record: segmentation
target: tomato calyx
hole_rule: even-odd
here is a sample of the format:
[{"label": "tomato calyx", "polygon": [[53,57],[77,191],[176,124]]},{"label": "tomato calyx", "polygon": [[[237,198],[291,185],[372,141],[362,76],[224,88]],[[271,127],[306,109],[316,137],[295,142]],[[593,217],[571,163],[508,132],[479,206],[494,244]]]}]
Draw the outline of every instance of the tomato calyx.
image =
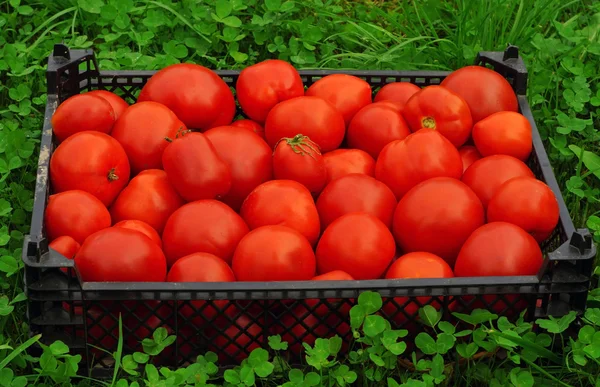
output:
[{"label": "tomato calyx", "polygon": [[115,168],[111,168],[108,173],[107,176],[108,181],[110,182],[115,181],[119,179],[119,176],[114,172],[116,172]]},{"label": "tomato calyx", "polygon": [[427,116],[422,119],[422,126],[423,128],[434,129],[436,128],[436,123],[434,118],[432,117]]},{"label": "tomato calyx", "polygon": [[[190,129],[185,129],[184,131],[183,126],[179,128],[176,133],[175,139],[182,137],[191,132],[193,131]],[[174,141],[175,140],[171,138],[167,136],[168,137],[164,137],[164,140],[170,143]]]},{"label": "tomato calyx", "polygon": [[320,148],[318,144],[314,142],[307,136],[300,134],[296,134],[293,138],[289,138],[285,137],[281,139],[276,143],[275,148],[276,149],[280,142],[285,141],[291,148],[293,152],[302,156],[307,155],[315,159],[314,153],[315,154],[321,155]]}]

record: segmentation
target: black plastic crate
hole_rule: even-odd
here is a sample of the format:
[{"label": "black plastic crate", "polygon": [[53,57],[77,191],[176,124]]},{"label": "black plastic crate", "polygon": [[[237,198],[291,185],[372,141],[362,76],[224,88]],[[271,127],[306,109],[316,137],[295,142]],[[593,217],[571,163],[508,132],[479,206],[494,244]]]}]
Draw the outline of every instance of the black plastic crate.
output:
[{"label": "black plastic crate", "polygon": [[[196,356],[210,350],[219,353],[223,365],[234,363],[256,346],[267,347],[267,336],[278,333],[289,342],[293,352],[300,350],[300,341],[340,334],[348,343],[352,335],[349,325],[348,310],[361,292],[368,290],[379,291],[384,298],[383,314],[399,327],[415,328],[418,306],[432,304],[441,308],[448,319],[451,312],[479,307],[490,308],[498,314],[514,318],[524,309],[528,319],[584,311],[596,251],[590,233],[585,229],[575,229],[566,207],[526,99],[527,71],[516,47],[510,47],[504,52],[480,52],[475,63],[492,68],[507,78],[517,93],[520,110],[532,125],[534,150],[528,162],[536,176],[548,184],[556,195],[560,208],[560,221],[551,238],[542,246],[546,259],[538,276],[390,280],[242,283],[83,283],[74,275],[66,275],[60,268],[74,269],[73,261],[48,248],[43,219],[50,188],[48,177],[49,162],[54,146],[50,120],[59,103],[74,94],[95,89],[114,91],[132,103],[142,87],[155,71],[100,71],[92,50],[69,50],[65,45],[57,45],[49,58],[47,74],[48,94],[38,167],[31,232],[25,238],[23,253],[26,289],[29,300],[28,313],[31,334],[42,333],[44,343],[59,339],[68,344],[72,352],[83,354],[89,372],[95,375],[107,375],[113,365],[111,357],[93,348],[97,345],[111,352],[116,351],[118,316],[122,316],[126,353],[139,348],[139,341],[161,325],[179,338],[156,362],[168,366],[177,366],[194,360]],[[388,82],[409,81],[420,86],[440,83],[449,72],[425,71],[355,71],[305,70],[300,72],[306,86],[331,73],[347,73],[364,78],[375,90]],[[239,71],[217,71],[230,86],[235,86]]]}]

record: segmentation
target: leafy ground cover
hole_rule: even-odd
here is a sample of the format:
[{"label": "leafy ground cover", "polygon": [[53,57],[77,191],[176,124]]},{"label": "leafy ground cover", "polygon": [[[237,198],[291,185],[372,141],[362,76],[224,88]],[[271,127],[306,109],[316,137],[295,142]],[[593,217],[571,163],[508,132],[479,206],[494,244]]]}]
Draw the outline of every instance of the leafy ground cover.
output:
[{"label": "leafy ground cover", "polygon": [[[36,338],[29,339],[25,322],[20,255],[24,236],[28,231],[32,207],[38,148],[45,103],[45,61],[55,42],[63,41],[72,48],[94,48],[102,69],[156,69],[182,61],[191,61],[214,68],[238,68],[269,58],[287,59],[300,68],[407,69],[452,69],[471,63],[479,50],[503,50],[508,43],[518,45],[530,72],[528,97],[575,225],[588,227],[600,243],[600,151],[599,147],[600,83],[600,3],[589,0],[560,2],[551,0],[453,0],[394,1],[298,0],[219,0],[170,2],[161,0],[10,0],[0,2],[0,288],[0,385],[24,385],[38,377],[51,384],[63,384],[68,379],[54,378],[51,370],[70,376],[78,359],[67,356],[63,345],[50,346],[34,366],[40,369],[33,378],[13,379],[12,375],[32,371],[21,368],[34,360],[24,356],[22,350]],[[464,374],[448,370],[448,353],[442,366],[444,379],[440,380],[439,348],[422,364],[414,360],[408,369],[423,383],[476,384],[478,380],[498,379],[499,385],[528,385],[532,376],[559,385],[592,385],[598,381],[569,369],[576,366],[593,377],[598,371],[598,351],[588,359],[581,351],[593,342],[600,349],[597,315],[579,331],[578,341],[561,340],[555,327],[549,346],[547,337],[516,343],[523,350],[531,342],[556,350],[556,340],[567,347],[556,358],[543,360],[520,354],[521,364],[509,357],[484,363],[491,374],[477,380],[472,370]],[[353,371],[361,384],[376,384],[358,365],[387,360],[369,356],[334,364],[323,374],[315,367],[312,374],[287,373],[290,385],[349,384]],[[467,347],[452,344],[467,370],[478,369],[470,359],[483,345],[475,344],[475,329]],[[255,354],[258,370],[253,371],[258,381],[275,360]],[[151,385],[159,385],[169,377],[147,366],[144,375]],[[441,333],[457,336],[441,321],[424,344],[438,341]],[[242,368],[229,375],[229,384],[249,382],[250,372]],[[525,340],[530,331],[506,328]],[[330,372],[343,366],[361,370],[358,374],[350,369],[335,375]],[[209,354],[199,364],[212,370]],[[146,364],[145,355],[138,355],[135,364]],[[380,341],[377,351],[390,350]],[[397,377],[394,383],[401,384],[408,379]],[[498,320],[494,332],[503,331]],[[386,383],[388,373],[378,381]],[[507,364],[517,367],[513,374]],[[600,297],[597,290],[591,297]]]}]

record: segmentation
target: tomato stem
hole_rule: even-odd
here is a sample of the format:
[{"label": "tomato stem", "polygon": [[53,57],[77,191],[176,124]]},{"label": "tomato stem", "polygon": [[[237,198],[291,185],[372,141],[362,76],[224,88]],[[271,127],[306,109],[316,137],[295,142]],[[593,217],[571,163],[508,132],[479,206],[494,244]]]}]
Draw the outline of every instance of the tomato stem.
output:
[{"label": "tomato stem", "polygon": [[435,129],[436,127],[436,123],[434,118],[427,116],[429,117],[424,117],[422,120],[422,124],[423,128]]},{"label": "tomato stem", "polygon": [[281,141],[285,141],[291,147],[292,151],[303,156],[306,154],[315,159],[314,153],[321,155],[320,149],[319,145],[314,142],[307,136],[301,134],[297,134],[292,138],[287,138],[285,137],[279,140],[275,146],[275,149]]},{"label": "tomato stem", "polygon": [[112,168],[109,172],[107,176],[109,182],[115,181],[119,179],[118,174],[117,176],[115,172],[115,168]]}]

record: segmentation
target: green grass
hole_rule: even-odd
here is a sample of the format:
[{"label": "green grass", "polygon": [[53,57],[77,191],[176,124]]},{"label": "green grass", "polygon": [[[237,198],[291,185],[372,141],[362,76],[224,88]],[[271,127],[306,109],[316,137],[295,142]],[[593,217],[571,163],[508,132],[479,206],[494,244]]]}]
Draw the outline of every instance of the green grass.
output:
[{"label": "green grass", "polygon": [[[44,0],[30,1],[10,0],[0,2],[0,289],[0,344],[17,348],[28,340],[24,317],[24,300],[20,260],[23,237],[28,231],[32,207],[38,147],[45,103],[45,61],[55,42],[63,41],[72,48],[92,48],[96,51],[101,69],[156,69],[181,61],[190,61],[214,68],[240,68],[267,58],[279,57],[301,68],[394,69],[431,69],[450,70],[471,63],[479,50],[502,50],[510,43],[519,46],[530,73],[528,97],[572,217],[578,227],[589,227],[600,243],[600,138],[598,131],[600,124],[600,3],[589,0],[570,1],[542,0],[406,0],[363,2],[335,0],[262,1],[248,0],[169,1],[157,0]],[[11,364],[25,365],[26,358],[16,355]],[[13,351],[0,348],[0,361]]]}]

